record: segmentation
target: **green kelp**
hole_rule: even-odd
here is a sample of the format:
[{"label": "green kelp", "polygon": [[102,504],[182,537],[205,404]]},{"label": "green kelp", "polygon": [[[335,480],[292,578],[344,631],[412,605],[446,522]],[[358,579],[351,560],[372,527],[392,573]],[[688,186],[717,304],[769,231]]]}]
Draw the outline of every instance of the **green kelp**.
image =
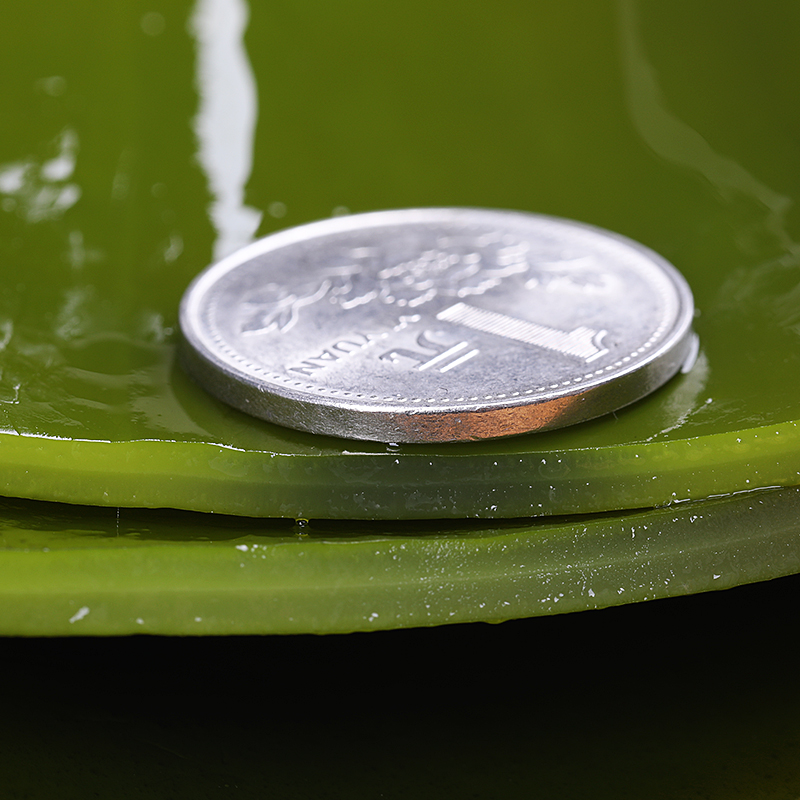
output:
[{"label": "green kelp", "polygon": [[[358,1],[349,6],[209,2],[170,3],[154,13],[79,2],[54,8],[38,1],[10,13],[0,33],[5,108],[0,123],[0,428],[0,489],[8,495],[117,506],[166,506],[249,515],[360,518],[556,514],[653,505],[799,481],[800,458],[795,423],[800,370],[796,195],[799,188],[797,74],[787,63],[800,27],[797,10],[788,3],[753,16],[715,3],[702,9],[618,4],[507,5],[488,14],[478,3],[384,7]],[[701,352],[693,369],[641,402],[608,417],[561,431],[494,442],[397,448],[309,436],[271,426],[224,407],[187,379],[176,362],[178,302],[186,285],[206,264],[256,235],[337,212],[428,205],[465,205],[530,210],[586,221],[629,236],[657,250],[684,271],[695,293]]]}]

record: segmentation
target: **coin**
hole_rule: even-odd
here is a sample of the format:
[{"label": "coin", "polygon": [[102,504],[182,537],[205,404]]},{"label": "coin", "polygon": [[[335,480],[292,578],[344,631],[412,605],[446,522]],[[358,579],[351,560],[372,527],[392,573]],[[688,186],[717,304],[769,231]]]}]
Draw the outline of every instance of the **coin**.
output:
[{"label": "coin", "polygon": [[252,415],[290,428],[342,437],[390,442],[443,442],[502,437],[570,425],[620,409],[655,390],[677,373],[697,344],[691,328],[693,301],[689,286],[673,266],[650,249],[619,235],[573,221],[518,212],[455,208],[384,211],[325,220],[276,233],[246,247],[199,274],[182,299],[180,319],[185,342],[184,363],[197,381],[216,397]]}]

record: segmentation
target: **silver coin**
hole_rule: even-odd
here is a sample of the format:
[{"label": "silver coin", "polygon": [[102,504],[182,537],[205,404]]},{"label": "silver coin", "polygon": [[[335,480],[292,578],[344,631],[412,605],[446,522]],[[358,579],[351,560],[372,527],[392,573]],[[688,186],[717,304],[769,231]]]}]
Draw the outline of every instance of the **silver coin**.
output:
[{"label": "silver coin", "polygon": [[379,212],[331,219],[280,232],[256,242],[206,270],[189,287],[181,305],[181,325],[186,343],[184,362],[197,381],[218,398],[250,414],[290,428],[342,437],[390,442],[442,442],[501,437],[570,425],[614,411],[645,396],[671,378],[690,356],[695,340],[691,327],[694,305],[689,287],[676,269],[654,252],[622,236],[571,221],[515,212],[465,209],[422,209]]}]

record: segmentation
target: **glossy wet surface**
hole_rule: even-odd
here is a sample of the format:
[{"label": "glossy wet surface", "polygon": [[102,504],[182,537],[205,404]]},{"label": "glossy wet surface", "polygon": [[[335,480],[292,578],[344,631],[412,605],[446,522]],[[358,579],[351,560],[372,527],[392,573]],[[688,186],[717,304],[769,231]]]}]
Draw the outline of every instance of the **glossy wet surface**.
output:
[{"label": "glossy wet surface", "polygon": [[[384,542],[388,581],[407,581],[440,545],[445,579],[462,580],[456,523],[406,526],[341,522],[335,536],[355,543],[336,549],[284,524],[128,511],[129,506],[171,507],[251,516],[324,519],[508,517],[513,521],[491,526],[466,524],[482,555],[468,558],[478,584],[495,576],[494,616],[519,598],[513,581],[531,577],[524,542],[542,543],[544,529],[569,539],[577,531],[596,569],[615,563],[630,583],[613,578],[571,589],[576,608],[599,604],[587,590],[651,597],[674,593],[669,553],[683,564],[680,540],[695,537],[686,592],[728,585],[792,572],[793,492],[759,495],[756,490],[796,484],[800,473],[796,403],[798,375],[797,156],[796,71],[786,61],[800,21],[793,6],[777,7],[757,19],[725,7],[656,6],[646,3],[506,7],[487,16],[482,6],[386,9],[358,2],[347,12],[324,5],[248,7],[244,0],[164,3],[158,10],[98,9],[90,2],[54,9],[36,3],[13,12],[0,34],[7,109],[0,122],[0,365],[4,494],[108,507],[108,511],[5,503],[8,592],[28,599],[28,619],[11,612],[8,630],[72,631],[78,622],[97,631],[189,631],[203,593],[197,585],[179,614],[150,597],[147,613],[132,613],[127,593],[169,592],[177,574],[226,586],[237,600],[209,631],[245,620],[259,631],[286,624],[285,614],[263,619],[244,613],[248,588],[239,592],[244,550],[265,570],[264,535],[293,567],[297,587],[342,581],[359,592],[350,555],[358,549],[368,578],[372,537]],[[607,418],[553,433],[457,446],[383,446],[299,434],[251,419],[214,401],[185,375],[176,360],[178,300],[191,278],[209,262],[260,234],[312,219],[377,208],[430,205],[504,206],[570,217],[619,231],[661,252],[686,274],[696,295],[701,351],[694,368],[642,402]],[[320,625],[310,600],[299,630],[369,628],[374,609],[357,607]],[[652,507],[631,550],[625,514],[606,519],[601,512]],[[637,568],[649,565],[650,525],[668,534],[654,573],[638,581]],[[520,556],[497,568],[491,548],[508,534]],[[572,556],[547,551],[545,573],[566,576]],[[394,574],[394,536],[420,549]],[[79,595],[90,561],[98,579],[91,604]],[[447,603],[437,603],[432,616],[418,607],[422,622],[449,621]],[[718,552],[742,556],[742,569],[718,569]],[[537,613],[556,610],[556,594],[543,587]],[[293,555],[302,546],[319,558],[308,572]],[[413,622],[401,605],[380,626]],[[729,497],[696,513],[687,499]],[[253,587],[287,587],[255,570]],[[506,614],[532,614],[534,594]],[[601,516],[567,524],[565,515],[590,512]],[[555,514],[551,523],[513,520]],[[462,603],[469,619],[482,606]]]},{"label": "glossy wet surface", "polygon": [[[288,518],[516,517],[639,508],[797,483],[800,461],[795,418],[798,374],[797,231],[796,74],[785,61],[798,26],[796,10],[777,7],[757,20],[729,9],[623,3],[593,6],[507,7],[489,16],[476,4],[454,16],[445,7],[409,6],[394,11],[356,2],[348,14],[325,5],[249,7],[241,0],[204,0],[153,9],[98,10],[89,2],[53,10],[34,4],[13,13],[1,33],[7,107],[0,128],[1,408],[5,494],[112,507],[113,522],[129,523],[125,506],[175,506],[194,510]],[[692,370],[649,398],[611,417],[549,434],[458,446],[396,448],[303,435],[259,422],[216,403],[186,377],[176,361],[178,300],[190,279],[209,262],[259,234],[319,217],[376,207],[463,205],[519,208],[579,219],[624,233],[661,252],[686,274],[695,292],[702,349]],[[167,540],[196,523],[155,516],[145,522]],[[92,526],[93,511],[56,522],[57,535]],[[691,531],[691,513],[676,509],[675,531]],[[25,513],[12,525],[28,528]],[[747,536],[744,522],[731,535]]]},{"label": "glossy wet surface", "polygon": [[[188,633],[286,630],[293,613],[270,614],[263,600],[276,597],[304,613],[295,631],[375,626],[376,597],[399,625],[477,618],[476,590],[492,596],[492,613],[552,613],[569,597],[572,609],[765,579],[797,570],[796,490],[739,495],[710,504],[535,522],[309,523],[126,509],[135,504],[275,515],[385,513],[497,513],[502,502],[506,515],[622,508],[796,482],[798,363],[798,10],[788,2],[754,12],[726,3],[558,3],[461,4],[255,3],[243,38],[245,5],[238,0],[116,5],[35,1],[6,11],[0,34],[0,371],[2,493],[106,508],[6,499],[0,510],[3,633]],[[4,640],[6,700],[0,766],[10,796],[336,797],[465,794],[480,796],[795,798],[799,795],[795,632],[797,580],[792,577],[723,592],[492,626],[466,625],[337,637]],[[251,237],[336,213],[431,204],[514,208],[565,216],[616,230],[660,251],[688,276],[695,292],[702,349],[695,368],[647,400],[612,417],[555,434],[459,448],[383,449],[293,434],[246,418],[211,401],[176,364],[177,303],[186,285],[208,262]],[[438,567],[437,579],[462,593],[423,592]],[[321,598],[303,589],[319,584],[337,589]],[[370,575],[387,590],[369,592]]]},{"label": "glossy wet surface", "polygon": [[[6,107],[0,127],[0,368],[0,420],[7,457],[2,479],[6,494],[98,504],[169,506],[271,516],[504,516],[640,506],[797,481],[800,464],[794,421],[800,371],[798,237],[797,74],[788,60],[800,21],[789,3],[753,18],[726,5],[579,4],[485,8],[412,5],[390,11],[361,1],[344,10],[325,4],[248,6],[241,0],[164,3],[157,11],[98,9],[88,1],[54,9],[35,2],[10,14],[0,36]],[[660,252],[684,271],[695,293],[702,349],[694,370],[630,409],[568,430],[489,443],[400,449],[292,433],[223,407],[191,382],[176,363],[178,300],[191,278],[212,260],[259,234],[337,213],[430,204],[518,208],[578,219],[626,234]],[[575,482],[563,488],[537,466],[560,459]],[[421,498],[409,509],[394,496],[412,487]],[[666,460],[693,467],[662,481]],[[432,466],[420,479],[422,458]]]},{"label": "glossy wet surface", "polygon": [[384,522],[262,520],[172,511],[84,508],[31,501],[5,501],[0,510],[0,630],[7,634],[35,635],[337,633],[508,619],[584,610],[725,588],[800,572],[800,491],[793,488],[683,504],[663,509],[486,522],[476,520]]}]

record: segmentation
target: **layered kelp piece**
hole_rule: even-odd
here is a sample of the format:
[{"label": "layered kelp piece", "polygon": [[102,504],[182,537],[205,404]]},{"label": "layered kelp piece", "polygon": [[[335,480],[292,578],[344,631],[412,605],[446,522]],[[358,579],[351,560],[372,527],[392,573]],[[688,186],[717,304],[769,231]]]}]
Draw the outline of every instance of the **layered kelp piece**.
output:
[{"label": "layered kelp piece", "polygon": [[747,493],[722,500],[687,503],[668,509],[541,521],[519,520],[492,523],[294,523],[172,512],[91,509],[23,501],[5,501],[0,515],[0,631],[3,635],[233,634],[349,632],[475,621],[492,621],[597,608],[724,588],[794,573],[800,570],[800,489]]},{"label": "layered kelp piece", "polygon": [[5,495],[119,507],[167,507],[215,513],[262,517],[383,520],[535,517],[653,507],[759,489],[796,485],[800,479],[800,429],[791,423],[693,439],[557,451],[514,452],[516,442],[505,451],[483,452],[476,446],[456,446],[423,452],[404,452],[398,447],[384,453],[314,449],[317,437],[307,436],[312,447],[298,452],[253,451],[205,443],[151,441],[103,442],[9,437],[4,444],[4,491]]},{"label": "layered kelp piece", "polygon": [[[795,48],[800,22],[789,5],[753,16],[727,7],[641,9],[630,3],[539,9],[531,19],[515,7],[492,12],[416,3],[395,8],[361,5],[352,15],[324,4],[249,9],[244,0],[201,0],[142,14],[81,1],[53,8],[35,2],[15,11],[0,30],[0,74],[7,83],[0,135],[0,494],[113,506],[167,506],[270,517],[481,517],[571,513],[658,505],[798,481],[797,398],[800,391],[800,301],[794,201],[800,192],[796,155],[799,74],[785,59]],[[606,417],[561,431],[489,443],[395,448],[295,434],[227,409],[190,381],[177,364],[177,312],[182,291],[205,266],[258,234],[342,212],[432,205],[513,208],[575,219],[621,233],[659,252],[683,272],[694,291],[701,351],[694,366],[646,399]]]}]

